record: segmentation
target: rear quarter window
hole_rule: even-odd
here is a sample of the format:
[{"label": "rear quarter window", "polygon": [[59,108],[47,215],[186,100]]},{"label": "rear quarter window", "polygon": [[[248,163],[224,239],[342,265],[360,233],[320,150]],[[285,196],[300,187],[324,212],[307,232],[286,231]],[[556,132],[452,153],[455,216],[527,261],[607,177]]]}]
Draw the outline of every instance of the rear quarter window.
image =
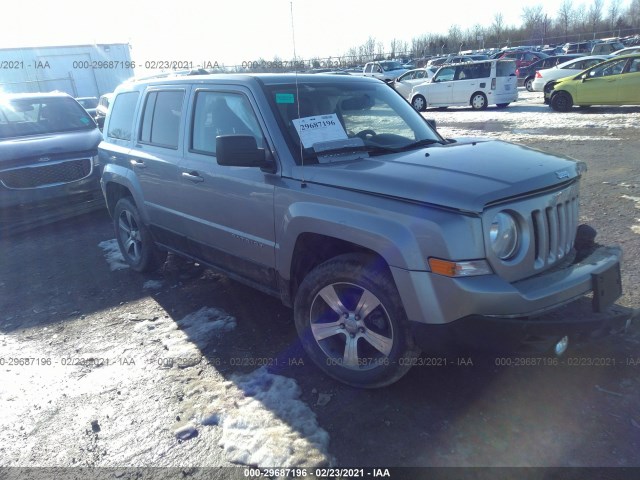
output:
[{"label": "rear quarter window", "polygon": [[515,62],[511,61],[497,61],[496,64],[496,73],[497,77],[506,77],[510,76],[515,75],[516,66]]},{"label": "rear quarter window", "polygon": [[174,149],[178,148],[180,122],[182,114],[184,95],[184,90],[172,90],[170,91],[153,91],[148,94],[145,104],[141,128],[140,139],[141,142]]},{"label": "rear quarter window", "polygon": [[112,138],[129,141],[132,137],[132,132],[134,121],[135,110],[139,95],[139,92],[129,92],[118,94],[114,100],[111,109],[107,136]]}]

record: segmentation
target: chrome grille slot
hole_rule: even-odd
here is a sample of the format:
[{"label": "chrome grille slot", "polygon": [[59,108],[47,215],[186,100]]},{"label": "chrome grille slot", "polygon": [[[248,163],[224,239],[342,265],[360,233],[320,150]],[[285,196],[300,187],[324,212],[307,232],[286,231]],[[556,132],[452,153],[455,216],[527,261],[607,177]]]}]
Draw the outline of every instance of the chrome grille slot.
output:
[{"label": "chrome grille slot", "polygon": [[68,183],[82,179],[90,175],[92,168],[92,161],[88,158],[83,159],[77,159],[39,165],[11,169],[0,172],[0,182],[6,187],[12,189],[27,189],[43,187],[59,184]]},{"label": "chrome grille slot", "polygon": [[569,254],[573,247],[578,221],[578,197],[576,196],[551,207],[547,207],[543,210],[538,209],[531,212],[531,217],[533,229],[534,251],[534,268],[538,269],[552,265]]}]

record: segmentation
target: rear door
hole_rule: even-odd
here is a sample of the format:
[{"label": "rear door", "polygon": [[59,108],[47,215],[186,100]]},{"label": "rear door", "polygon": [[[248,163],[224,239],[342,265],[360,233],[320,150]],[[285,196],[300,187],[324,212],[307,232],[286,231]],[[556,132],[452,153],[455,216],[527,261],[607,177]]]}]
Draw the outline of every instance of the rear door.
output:
[{"label": "rear door", "polygon": [[640,103],[640,57],[629,60],[629,66],[622,75],[619,84],[618,94],[619,96],[618,100],[620,104],[634,104],[636,105]]},{"label": "rear door", "polygon": [[182,206],[184,202],[179,192],[178,164],[183,154],[183,132],[180,126],[184,120],[186,101],[189,90],[189,86],[173,86],[169,87],[154,87],[147,89],[144,93],[140,122],[136,130],[136,137],[128,159],[131,168],[138,180],[146,210],[149,215],[152,231],[159,242],[180,249],[184,247],[182,236],[176,233],[182,231]]},{"label": "rear door", "polygon": [[517,78],[515,74],[516,66],[515,62],[501,60],[496,62],[492,69],[491,75],[495,74],[496,76],[491,78],[491,83],[495,77],[495,80],[495,88],[492,89],[496,95],[504,96],[505,95],[514,95],[513,101],[517,96]]},{"label": "rear door", "polygon": [[455,105],[468,105],[472,94],[478,91],[486,91],[490,86],[490,62],[483,62],[479,63],[471,63],[459,65],[456,70],[456,75],[453,83],[452,102]]}]

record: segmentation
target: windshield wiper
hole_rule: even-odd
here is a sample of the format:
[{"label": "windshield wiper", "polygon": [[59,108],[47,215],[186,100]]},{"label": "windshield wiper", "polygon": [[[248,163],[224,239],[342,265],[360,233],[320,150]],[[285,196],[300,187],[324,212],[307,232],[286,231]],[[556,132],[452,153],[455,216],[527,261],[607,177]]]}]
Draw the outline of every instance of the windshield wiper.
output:
[{"label": "windshield wiper", "polygon": [[442,144],[443,142],[439,140],[433,139],[422,139],[397,148],[392,149],[392,151],[397,152],[405,151],[423,147],[434,144]]}]

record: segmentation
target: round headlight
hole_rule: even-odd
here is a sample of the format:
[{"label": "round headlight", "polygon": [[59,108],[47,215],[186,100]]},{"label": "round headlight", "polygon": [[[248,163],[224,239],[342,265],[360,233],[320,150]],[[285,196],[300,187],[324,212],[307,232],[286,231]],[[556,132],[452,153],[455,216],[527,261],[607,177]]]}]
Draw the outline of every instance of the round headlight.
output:
[{"label": "round headlight", "polygon": [[490,242],[493,252],[502,260],[506,260],[513,256],[518,246],[518,229],[515,219],[509,214],[504,212],[500,212],[493,219],[490,229]]}]

